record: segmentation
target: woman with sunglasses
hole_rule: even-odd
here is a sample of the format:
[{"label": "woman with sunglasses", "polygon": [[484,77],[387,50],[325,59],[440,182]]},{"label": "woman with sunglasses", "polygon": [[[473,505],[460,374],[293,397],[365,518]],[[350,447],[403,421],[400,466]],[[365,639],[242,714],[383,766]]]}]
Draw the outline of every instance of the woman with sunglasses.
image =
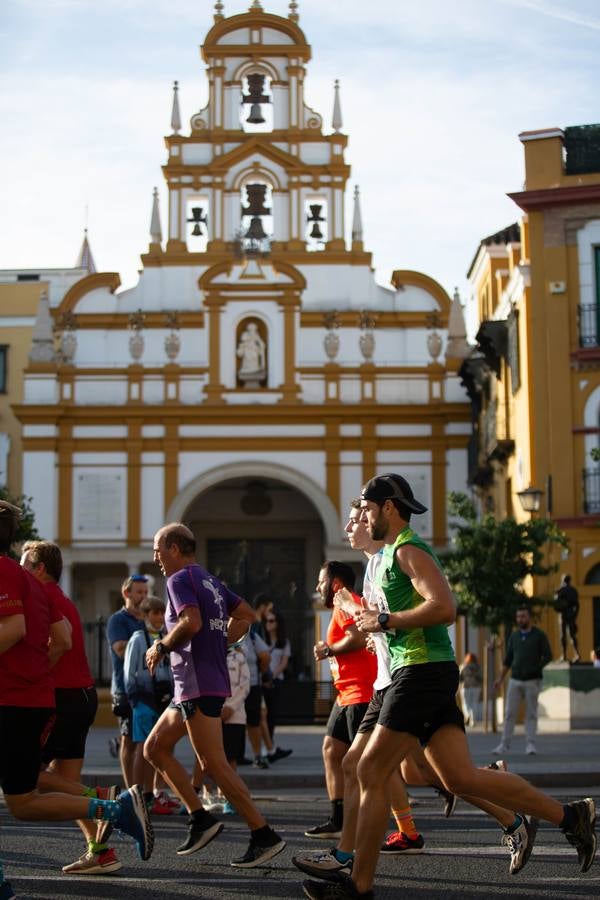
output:
[{"label": "woman with sunglasses", "polygon": [[265,625],[265,640],[269,648],[271,656],[270,670],[272,677],[271,681],[263,684],[263,695],[266,707],[266,716],[264,740],[266,744],[271,743],[272,750],[267,755],[267,759],[271,763],[289,756],[293,751],[289,749],[285,750],[273,745],[273,737],[280,704],[282,682],[291,654],[291,646],[286,634],[285,622],[280,612],[272,607],[266,614],[264,621]]}]

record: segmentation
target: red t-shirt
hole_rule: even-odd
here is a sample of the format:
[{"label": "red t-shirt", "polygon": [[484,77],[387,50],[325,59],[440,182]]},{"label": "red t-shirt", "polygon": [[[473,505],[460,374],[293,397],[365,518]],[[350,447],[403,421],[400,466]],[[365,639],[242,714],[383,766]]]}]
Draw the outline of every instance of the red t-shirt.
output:
[{"label": "red t-shirt", "polygon": [[55,708],[54,689],[48,659],[49,625],[62,620],[62,616],[39,582],[16,562],[8,557],[0,557],[0,616],[25,615],[26,635],[8,650],[0,655],[0,706],[19,706],[43,708]]},{"label": "red t-shirt", "polygon": [[[340,706],[369,702],[373,694],[373,686],[377,673],[377,656],[364,649],[329,657],[330,666],[335,687],[338,693],[337,702]],[[335,643],[346,636],[349,625],[353,624],[354,620],[341,610],[334,606],[332,617],[327,632],[327,644]],[[353,593],[352,595],[357,605],[361,607],[360,597]]]},{"label": "red t-shirt", "polygon": [[63,592],[59,585],[54,582],[46,582],[42,586],[59,611],[69,622],[71,626],[72,647],[58,661],[51,671],[55,688],[89,688],[95,683],[90,671],[85,651],[83,629],[78,611],[74,604]]}]

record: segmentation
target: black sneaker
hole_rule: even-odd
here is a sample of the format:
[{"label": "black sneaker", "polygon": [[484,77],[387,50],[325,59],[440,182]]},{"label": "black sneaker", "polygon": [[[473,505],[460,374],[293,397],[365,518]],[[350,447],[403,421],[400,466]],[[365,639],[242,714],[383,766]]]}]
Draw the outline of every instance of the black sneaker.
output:
[{"label": "black sneaker", "polygon": [[279,760],[284,759],[290,756],[294,751],[291,749],[284,750],[278,747],[276,747],[274,752],[270,754],[267,754],[267,759],[269,763],[273,763]]},{"label": "black sneaker", "polygon": [[188,820],[188,835],[185,841],[176,851],[178,855],[188,855],[201,849],[209,843],[220,834],[224,827],[223,824],[213,817],[209,812],[203,810],[195,816],[190,816]]},{"label": "black sneaker", "polygon": [[374,894],[372,890],[361,893],[358,892],[350,876],[339,873],[335,882],[331,881],[316,881],[308,880],[303,882],[303,888],[305,896],[312,900],[358,900],[358,898],[363,898],[363,900],[373,900]]},{"label": "black sneaker", "polygon": [[444,805],[444,816],[447,818],[451,816],[454,811],[458,799],[456,795],[448,791],[444,788],[440,788],[436,790],[441,799],[442,798]]},{"label": "black sneaker", "polygon": [[253,767],[255,767],[264,770],[270,768],[266,758],[260,756],[256,756],[252,763]]},{"label": "black sneaker", "polygon": [[332,819],[328,819],[325,823],[311,828],[304,832],[305,836],[314,839],[332,839],[341,837],[341,827],[337,827],[334,823]]},{"label": "black sneaker", "polygon": [[596,852],[597,841],[595,831],[596,816],[594,800],[590,797],[586,799],[566,804],[570,809],[572,813],[574,824],[571,830],[562,830],[568,842],[576,848],[581,871],[586,873],[592,865]]},{"label": "black sneaker", "polygon": [[533,817],[528,821],[524,815],[521,815],[522,822],[520,826],[511,833],[505,832],[501,842],[509,847],[511,856],[509,867],[509,872],[512,876],[522,870],[530,858],[533,848],[539,824],[539,820]]},{"label": "black sneaker", "polygon": [[231,866],[239,868],[250,868],[262,865],[270,860],[280,853],[285,848],[286,843],[273,829],[269,828],[269,833],[265,835],[261,835],[258,839],[251,835],[249,844],[246,852],[243,856],[231,861]]}]

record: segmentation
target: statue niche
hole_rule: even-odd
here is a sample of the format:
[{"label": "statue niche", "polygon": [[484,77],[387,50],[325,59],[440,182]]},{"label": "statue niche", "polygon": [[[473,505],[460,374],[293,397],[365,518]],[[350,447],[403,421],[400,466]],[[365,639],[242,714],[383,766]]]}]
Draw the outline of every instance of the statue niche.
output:
[{"label": "statue niche", "polygon": [[267,332],[265,324],[258,319],[244,319],[238,326],[236,338],[236,355],[239,361],[237,367],[237,382],[247,389],[256,389],[265,386],[267,375]]}]

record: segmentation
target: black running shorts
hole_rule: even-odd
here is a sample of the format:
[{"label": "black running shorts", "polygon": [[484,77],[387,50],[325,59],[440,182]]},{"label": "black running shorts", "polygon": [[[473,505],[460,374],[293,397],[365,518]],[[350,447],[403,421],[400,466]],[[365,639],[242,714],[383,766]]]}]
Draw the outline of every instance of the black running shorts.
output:
[{"label": "black running shorts", "polygon": [[220,718],[222,709],[226,699],[225,697],[210,695],[205,695],[199,697],[187,700],[183,700],[178,702],[172,701],[169,707],[178,709],[182,716],[184,722],[191,718],[198,709],[203,715],[213,718]]},{"label": "black running shorts", "polygon": [[0,707],[0,786],[6,795],[18,795],[30,793],[36,788],[42,763],[42,749],[53,721],[54,709],[44,708],[16,707]]},{"label": "black running shorts", "polygon": [[425,746],[436,731],[444,725],[455,725],[464,731],[464,718],[456,703],[456,695],[459,683],[459,669],[454,661],[406,666],[397,670],[392,675],[392,682],[386,691],[377,723],[395,731],[413,734]]},{"label": "black running shorts", "polygon": [[344,706],[339,706],[336,701],[332,708],[327,725],[326,734],[331,737],[344,743],[350,746],[352,743],[369,705],[368,703],[361,703]]},{"label": "black running shorts", "polygon": [[372,732],[378,722],[380,713],[385,695],[389,687],[379,690],[375,690],[372,698],[368,706],[365,714],[358,729],[358,734],[363,734]]},{"label": "black running shorts", "polygon": [[94,686],[87,688],[55,689],[56,711],[56,719],[42,753],[44,763],[48,763],[53,760],[72,759],[83,759],[85,754],[85,747],[88,732],[95,719],[98,703],[96,690]]}]

